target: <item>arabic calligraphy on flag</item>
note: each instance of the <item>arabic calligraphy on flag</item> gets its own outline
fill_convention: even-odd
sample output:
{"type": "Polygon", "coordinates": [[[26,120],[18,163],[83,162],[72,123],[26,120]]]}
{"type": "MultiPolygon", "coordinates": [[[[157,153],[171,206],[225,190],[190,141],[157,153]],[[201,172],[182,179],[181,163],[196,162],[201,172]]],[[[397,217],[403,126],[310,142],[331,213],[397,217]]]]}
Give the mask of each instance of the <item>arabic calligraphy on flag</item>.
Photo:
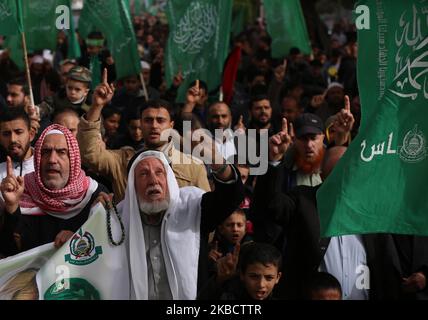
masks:
{"type": "Polygon", "coordinates": [[[362,115],[359,133],[333,171],[319,190],[317,196],[323,235],[327,236],[381,232],[403,234],[428,235],[428,203],[426,199],[428,188],[426,181],[428,154],[427,141],[428,125],[428,2],[416,0],[400,1],[391,6],[389,1],[383,0],[360,0],[357,5],[366,5],[370,10],[370,28],[358,30],[358,78],[362,115]]]}

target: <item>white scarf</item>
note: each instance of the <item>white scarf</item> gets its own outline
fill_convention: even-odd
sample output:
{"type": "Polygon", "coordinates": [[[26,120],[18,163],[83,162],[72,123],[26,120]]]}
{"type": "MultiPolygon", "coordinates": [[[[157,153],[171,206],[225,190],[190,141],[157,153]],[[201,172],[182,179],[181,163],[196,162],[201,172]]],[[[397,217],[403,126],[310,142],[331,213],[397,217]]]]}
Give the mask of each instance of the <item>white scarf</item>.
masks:
{"type": "Polygon", "coordinates": [[[197,289],[198,267],[199,256],[201,211],[200,204],[204,191],[195,187],[187,187],[179,189],[175,176],[163,153],[156,151],[147,151],[140,154],[133,163],[128,174],[128,183],[125,193],[125,199],[117,206],[122,215],[127,237],[126,241],[128,257],[130,265],[131,299],[148,300],[148,285],[147,262],[144,233],[135,190],[134,173],[136,165],[145,158],[154,157],[161,160],[166,170],[170,201],[169,207],[164,215],[161,226],[161,243],[169,285],[173,299],[185,300],[196,299],[197,289]]]}

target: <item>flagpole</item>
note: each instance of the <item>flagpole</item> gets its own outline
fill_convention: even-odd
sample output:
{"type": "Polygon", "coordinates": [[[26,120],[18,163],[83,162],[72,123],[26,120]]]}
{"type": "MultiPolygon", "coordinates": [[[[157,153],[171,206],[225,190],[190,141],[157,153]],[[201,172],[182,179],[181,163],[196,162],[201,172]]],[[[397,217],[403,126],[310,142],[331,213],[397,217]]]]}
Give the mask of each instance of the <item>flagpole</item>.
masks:
{"type": "Polygon", "coordinates": [[[148,101],[149,100],[148,95],[148,94],[145,82],[143,76],[142,72],[140,72],[139,77],[140,75],[140,80],[142,85],[144,94],[146,101],[148,101]]]}
{"type": "Polygon", "coordinates": [[[31,106],[35,106],[34,102],[34,98],[33,94],[31,78],[28,60],[27,53],[27,48],[26,43],[25,32],[21,32],[22,45],[23,47],[24,53],[24,57],[26,72],[26,76],[28,84],[29,89],[31,106]]]}

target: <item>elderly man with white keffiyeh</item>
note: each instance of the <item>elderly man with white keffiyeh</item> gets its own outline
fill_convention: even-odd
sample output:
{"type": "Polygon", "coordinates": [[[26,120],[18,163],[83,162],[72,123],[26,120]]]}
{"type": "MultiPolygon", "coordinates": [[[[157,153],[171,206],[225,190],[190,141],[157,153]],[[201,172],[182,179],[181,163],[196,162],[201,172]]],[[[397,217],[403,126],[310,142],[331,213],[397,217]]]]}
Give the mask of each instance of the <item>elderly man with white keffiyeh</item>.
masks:
{"type": "Polygon", "coordinates": [[[5,202],[5,208],[4,223],[1,232],[6,233],[16,241],[10,241],[11,246],[16,246],[12,251],[21,252],[54,241],[56,247],[59,247],[69,239],[87,219],[92,205],[101,191],[106,191],[106,188],[87,176],[81,168],[81,159],[77,141],[68,128],[55,124],[45,129],[36,144],[34,152],[34,165],[35,171],[22,177],[16,177],[13,172],[10,157],[7,161],[8,170],[6,178],[1,182],[0,189],[5,202]]]}

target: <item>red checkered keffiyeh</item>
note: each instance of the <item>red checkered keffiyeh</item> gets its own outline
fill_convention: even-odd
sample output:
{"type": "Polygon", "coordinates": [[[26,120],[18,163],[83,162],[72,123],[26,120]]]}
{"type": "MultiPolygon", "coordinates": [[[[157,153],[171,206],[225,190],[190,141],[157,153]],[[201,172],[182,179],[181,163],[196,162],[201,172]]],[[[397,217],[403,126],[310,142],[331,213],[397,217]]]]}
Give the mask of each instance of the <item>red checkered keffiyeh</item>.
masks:
{"type": "Polygon", "coordinates": [[[34,165],[35,171],[24,176],[25,188],[23,196],[20,202],[21,213],[28,215],[43,215],[47,214],[64,219],[68,219],[77,215],[86,205],[90,199],[92,194],[98,186],[96,182],[87,176],[81,168],[81,158],[77,140],[67,128],[57,124],[53,124],[45,129],[36,143],[34,151],[34,165]],[[70,162],[70,173],[68,182],[64,188],[57,190],[51,190],[46,188],[43,183],[41,177],[41,150],[44,140],[48,133],[53,130],[58,130],[63,133],[67,143],[70,162]]]}

